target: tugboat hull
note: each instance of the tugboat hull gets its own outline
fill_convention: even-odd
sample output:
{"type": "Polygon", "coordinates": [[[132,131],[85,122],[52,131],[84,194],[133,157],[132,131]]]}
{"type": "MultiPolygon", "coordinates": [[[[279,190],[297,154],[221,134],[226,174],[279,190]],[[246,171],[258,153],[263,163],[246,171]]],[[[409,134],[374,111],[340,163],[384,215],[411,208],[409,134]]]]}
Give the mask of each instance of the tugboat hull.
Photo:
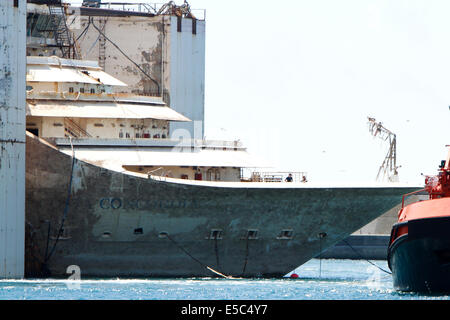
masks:
{"type": "Polygon", "coordinates": [[[392,272],[394,288],[399,291],[407,291],[433,293],[450,292],[450,217],[435,217],[422,219],[412,220],[405,223],[400,223],[393,226],[391,237],[391,243],[388,250],[388,263],[392,272]]]}

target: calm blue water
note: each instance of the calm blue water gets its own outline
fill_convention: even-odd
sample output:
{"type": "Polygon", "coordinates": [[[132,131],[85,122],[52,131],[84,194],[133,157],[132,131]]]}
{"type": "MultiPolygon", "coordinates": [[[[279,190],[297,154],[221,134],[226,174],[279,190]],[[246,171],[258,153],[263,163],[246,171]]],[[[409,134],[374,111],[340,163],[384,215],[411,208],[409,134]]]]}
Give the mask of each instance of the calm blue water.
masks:
{"type": "MultiPolygon", "coordinates": [[[[277,279],[228,279],[206,278],[177,279],[95,280],[91,279],[71,280],[0,280],[0,300],[35,300],[134,300],[292,300],[406,300],[425,299],[448,300],[450,296],[423,296],[416,294],[400,293],[393,290],[392,280],[391,276],[363,260],[318,260],[314,259],[293,271],[300,276],[296,279],[285,278],[277,279]]],[[[386,261],[372,261],[378,266],[389,271],[386,261]]]]}

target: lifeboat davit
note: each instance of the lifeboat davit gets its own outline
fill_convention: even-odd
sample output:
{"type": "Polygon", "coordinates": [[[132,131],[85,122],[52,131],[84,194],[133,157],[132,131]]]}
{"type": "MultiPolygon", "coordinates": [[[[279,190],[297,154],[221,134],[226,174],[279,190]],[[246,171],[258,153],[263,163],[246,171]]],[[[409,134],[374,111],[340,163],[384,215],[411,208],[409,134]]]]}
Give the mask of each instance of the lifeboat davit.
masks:
{"type": "Polygon", "coordinates": [[[443,160],[439,168],[439,175],[431,177],[426,177],[424,189],[403,196],[402,208],[399,212],[398,221],[392,228],[387,257],[389,267],[392,272],[394,289],[401,291],[406,291],[434,293],[450,292],[450,148],[447,160],[443,160]],[[405,197],[419,192],[428,193],[428,199],[404,206],[405,197]]]}

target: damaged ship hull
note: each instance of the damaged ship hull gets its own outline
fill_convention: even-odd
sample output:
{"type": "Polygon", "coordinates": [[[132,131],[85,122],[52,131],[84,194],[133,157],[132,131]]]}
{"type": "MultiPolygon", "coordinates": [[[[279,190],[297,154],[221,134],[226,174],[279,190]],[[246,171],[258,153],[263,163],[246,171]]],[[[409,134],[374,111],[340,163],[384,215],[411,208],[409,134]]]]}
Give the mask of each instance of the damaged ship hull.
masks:
{"type": "Polygon", "coordinates": [[[282,276],[314,257],[397,204],[402,195],[416,189],[404,187],[342,188],[317,188],[304,186],[280,187],[267,185],[257,187],[252,183],[240,183],[241,187],[224,187],[163,181],[116,172],[84,162],[65,154],[44,141],[28,133],[26,148],[26,276],[31,277],[48,276],[65,278],[68,266],[77,265],[83,277],[184,277],[215,276],[211,269],[226,275],[249,277],[265,277],[282,276]]]}

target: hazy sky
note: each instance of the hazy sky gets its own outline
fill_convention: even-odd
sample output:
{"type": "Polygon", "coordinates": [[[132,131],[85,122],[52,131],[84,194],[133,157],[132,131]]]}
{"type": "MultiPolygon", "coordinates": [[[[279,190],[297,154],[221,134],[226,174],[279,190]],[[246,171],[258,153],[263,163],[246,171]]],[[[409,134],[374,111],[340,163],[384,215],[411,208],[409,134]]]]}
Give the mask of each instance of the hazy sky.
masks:
{"type": "Polygon", "coordinates": [[[206,94],[205,98],[206,120],[206,138],[240,139],[247,145],[249,152],[273,162],[274,170],[293,171],[307,171],[310,181],[355,181],[362,182],[373,181],[388,149],[388,143],[370,136],[366,116],[374,117],[397,135],[397,160],[401,182],[424,183],[420,174],[436,174],[439,162],[447,156],[446,144],[450,144],[450,1],[334,0],[236,1],[190,0],[191,7],[206,9],[206,94]]]}

